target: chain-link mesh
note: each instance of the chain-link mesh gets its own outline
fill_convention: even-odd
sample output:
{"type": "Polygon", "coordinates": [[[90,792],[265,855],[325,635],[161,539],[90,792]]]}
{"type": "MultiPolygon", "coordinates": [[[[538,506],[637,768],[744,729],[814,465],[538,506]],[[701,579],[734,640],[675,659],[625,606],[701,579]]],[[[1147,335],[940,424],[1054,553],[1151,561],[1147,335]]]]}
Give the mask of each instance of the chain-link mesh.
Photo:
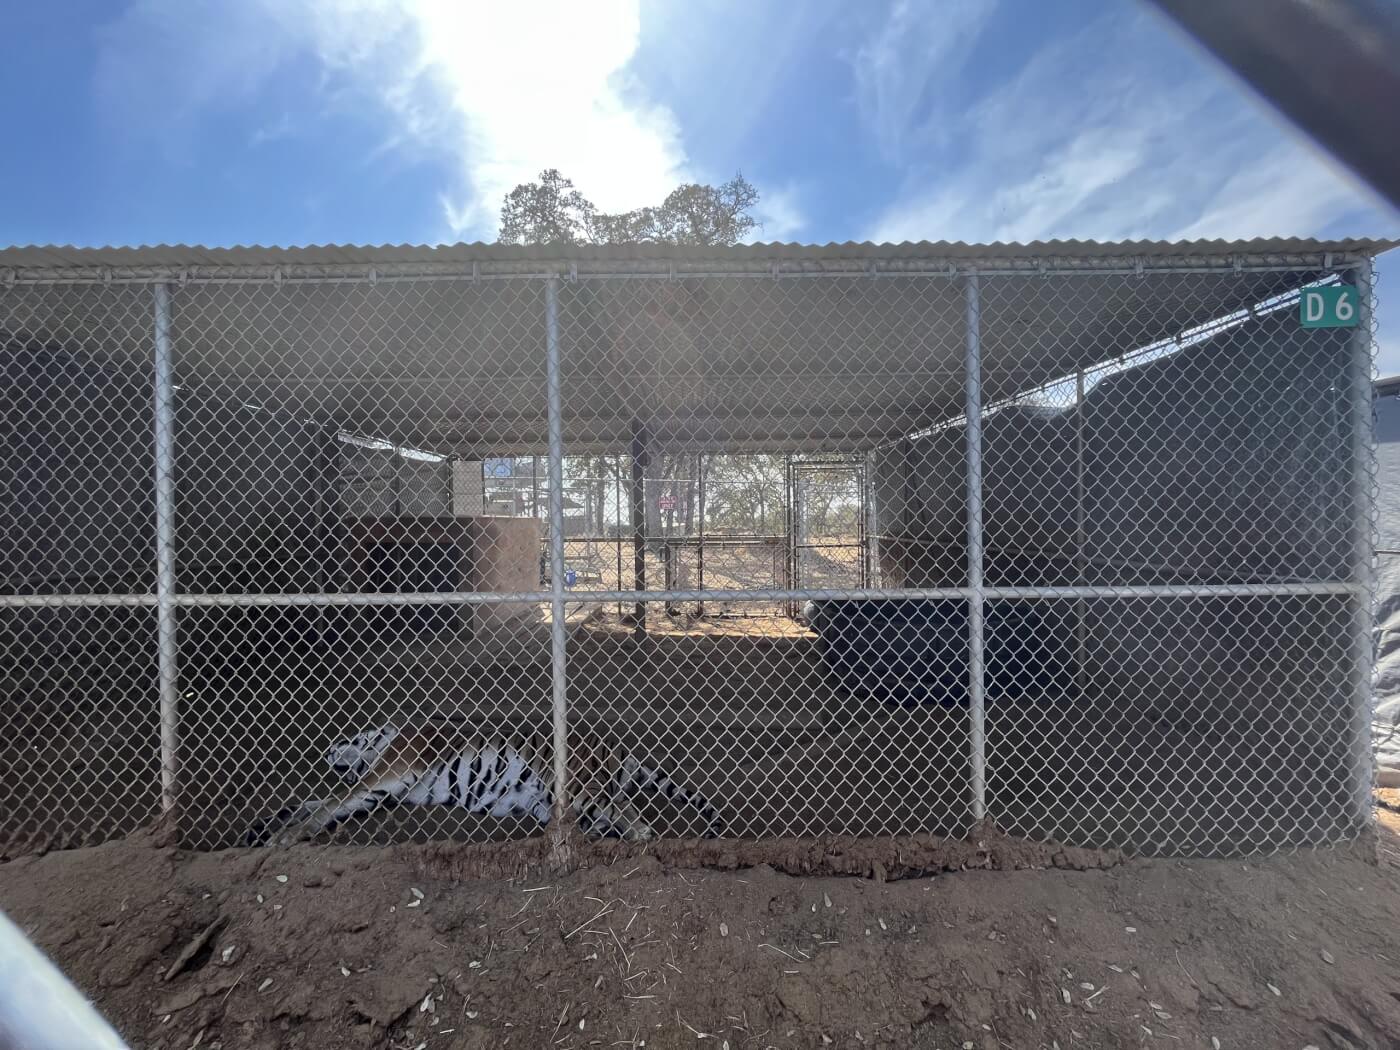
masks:
{"type": "Polygon", "coordinates": [[[1232,853],[1345,840],[1369,820],[1370,327],[1303,327],[1299,289],[1345,280],[1369,294],[1369,265],[1322,257],[1298,261],[1102,259],[1064,271],[1031,259],[980,275],[934,263],[917,272],[657,272],[499,276],[282,273],[119,284],[90,279],[0,285],[7,503],[2,515],[0,841],[88,842],[126,833],[168,812],[185,843],[203,848],[329,834],[357,841],[521,836],[562,818],[595,835],[959,835],[984,816],[1012,834],[1157,854],[1232,853]]]}

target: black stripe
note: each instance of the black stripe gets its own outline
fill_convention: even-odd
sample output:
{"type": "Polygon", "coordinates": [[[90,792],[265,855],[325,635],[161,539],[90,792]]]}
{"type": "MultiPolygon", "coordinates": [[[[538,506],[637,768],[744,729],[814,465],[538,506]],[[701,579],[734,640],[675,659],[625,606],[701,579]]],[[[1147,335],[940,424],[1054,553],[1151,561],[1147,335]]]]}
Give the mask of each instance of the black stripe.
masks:
{"type": "Polygon", "coordinates": [[[471,779],[467,790],[468,808],[475,804],[480,795],[482,783],[482,753],[477,751],[469,768],[469,772],[471,779]]]}
{"type": "Polygon", "coordinates": [[[395,808],[401,803],[401,798],[393,792],[383,789],[377,789],[370,792],[367,798],[371,803],[368,810],[360,812],[365,816],[379,808],[395,808]]]}
{"type": "Polygon", "coordinates": [[[454,806],[458,805],[461,799],[460,771],[463,757],[459,754],[453,760],[449,774],[449,795],[450,805],[454,806]]]}

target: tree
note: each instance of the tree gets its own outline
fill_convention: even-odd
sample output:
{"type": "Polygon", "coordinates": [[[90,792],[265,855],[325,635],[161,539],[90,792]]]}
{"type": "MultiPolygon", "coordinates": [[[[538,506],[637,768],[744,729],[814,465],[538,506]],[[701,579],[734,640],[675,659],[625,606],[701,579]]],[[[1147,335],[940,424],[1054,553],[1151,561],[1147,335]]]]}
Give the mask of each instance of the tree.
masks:
{"type": "Polygon", "coordinates": [[[719,186],[685,184],[672,191],[661,204],[616,214],[602,213],[555,168],[542,171],[538,182],[518,184],[503,200],[498,243],[529,244],[553,243],[735,245],[760,224],[749,212],[759,201],[758,191],[740,174],[719,186]]]}
{"type": "Polygon", "coordinates": [[[705,466],[707,497],[706,515],[707,526],[743,534],[770,534],[782,528],[782,517],[786,506],[784,457],[776,454],[709,454],[705,466]]]}
{"type": "MultiPolygon", "coordinates": [[[[759,192],[740,174],[720,185],[684,184],[671,191],[660,204],[620,213],[602,213],[557,169],[542,170],[538,181],[519,184],[502,199],[498,244],[630,244],[735,245],[760,225],[750,212],[759,200],[759,192]]],[[[716,509],[724,522],[751,531],[775,528],[783,498],[782,457],[718,457],[720,479],[732,483],[716,509]]],[[[600,454],[566,458],[564,470],[577,497],[584,498],[589,532],[605,535],[612,500],[625,502],[629,471],[621,456],[600,454]]],[[[665,489],[678,503],[685,498],[683,528],[688,535],[694,526],[693,472],[698,465],[691,454],[670,454],[661,449],[653,456],[650,478],[672,482],[665,489]]],[[[626,518],[616,526],[623,530],[626,518]]]]}
{"type": "Polygon", "coordinates": [[[590,239],[589,228],[596,211],[593,204],[574,188],[573,182],[554,168],[542,171],[538,182],[518,184],[503,200],[498,242],[506,244],[583,243],[590,239]]]}
{"type": "Polygon", "coordinates": [[[565,457],[563,467],[566,489],[585,502],[586,533],[591,536],[601,537],[609,535],[609,516],[618,517],[616,509],[622,501],[622,465],[620,456],[598,453],[565,457]]]}

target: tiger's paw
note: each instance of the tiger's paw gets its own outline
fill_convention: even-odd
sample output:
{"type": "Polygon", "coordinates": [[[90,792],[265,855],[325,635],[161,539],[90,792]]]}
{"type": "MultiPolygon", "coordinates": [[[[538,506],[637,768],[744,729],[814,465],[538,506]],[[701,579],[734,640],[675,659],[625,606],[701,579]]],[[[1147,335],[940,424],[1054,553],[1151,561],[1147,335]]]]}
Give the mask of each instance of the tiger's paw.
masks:
{"type": "Polygon", "coordinates": [[[251,824],[243,838],[243,845],[250,847],[268,846],[277,834],[285,825],[293,811],[289,809],[285,809],[260,819],[251,824]]]}
{"type": "Polygon", "coordinates": [[[652,841],[657,837],[655,831],[650,825],[643,822],[638,822],[630,825],[624,837],[627,841],[642,842],[652,841]]]}
{"type": "Polygon", "coordinates": [[[284,847],[312,838],[313,831],[309,825],[309,817],[317,811],[307,804],[296,807],[287,807],[254,822],[244,836],[244,845],[251,847],[284,847]]]}

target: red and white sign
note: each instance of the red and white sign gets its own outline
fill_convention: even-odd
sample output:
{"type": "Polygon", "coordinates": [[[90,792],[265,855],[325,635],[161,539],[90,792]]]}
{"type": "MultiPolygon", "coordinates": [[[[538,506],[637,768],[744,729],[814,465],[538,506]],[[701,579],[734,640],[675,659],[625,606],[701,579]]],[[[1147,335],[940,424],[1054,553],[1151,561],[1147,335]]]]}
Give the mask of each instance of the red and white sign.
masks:
{"type": "Polygon", "coordinates": [[[663,495],[658,498],[658,508],[662,511],[671,511],[676,509],[677,503],[676,497],[669,495],[663,495]]]}

